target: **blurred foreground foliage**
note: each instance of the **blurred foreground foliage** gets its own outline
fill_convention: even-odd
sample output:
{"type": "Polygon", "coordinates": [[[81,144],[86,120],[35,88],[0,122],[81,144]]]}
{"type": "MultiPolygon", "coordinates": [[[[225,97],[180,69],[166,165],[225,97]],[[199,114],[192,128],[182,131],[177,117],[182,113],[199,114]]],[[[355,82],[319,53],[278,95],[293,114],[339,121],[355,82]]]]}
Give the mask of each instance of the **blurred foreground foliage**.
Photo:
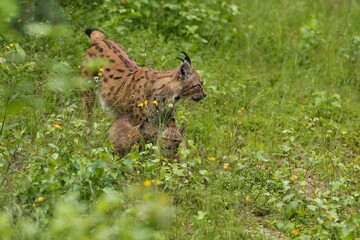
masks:
{"type": "Polygon", "coordinates": [[[0,239],[43,239],[56,238],[87,239],[277,239],[282,238],[315,239],[357,239],[360,235],[360,183],[358,177],[360,169],[360,74],[359,61],[360,41],[359,4],[355,1],[229,1],[220,3],[216,1],[173,1],[134,0],[122,1],[48,0],[18,1],[2,0],[0,6],[0,239]],[[208,97],[197,104],[183,103],[177,108],[177,120],[186,126],[187,148],[180,151],[186,163],[172,163],[156,154],[156,147],[148,144],[142,152],[135,146],[133,151],[123,158],[114,155],[106,132],[112,120],[97,106],[93,122],[93,133],[85,135],[81,101],[81,90],[90,86],[80,75],[80,65],[89,41],[83,32],[87,26],[103,29],[108,37],[120,42],[140,65],[160,69],[169,69],[179,65],[176,55],[183,49],[190,55],[194,65],[204,79],[208,97]]]}

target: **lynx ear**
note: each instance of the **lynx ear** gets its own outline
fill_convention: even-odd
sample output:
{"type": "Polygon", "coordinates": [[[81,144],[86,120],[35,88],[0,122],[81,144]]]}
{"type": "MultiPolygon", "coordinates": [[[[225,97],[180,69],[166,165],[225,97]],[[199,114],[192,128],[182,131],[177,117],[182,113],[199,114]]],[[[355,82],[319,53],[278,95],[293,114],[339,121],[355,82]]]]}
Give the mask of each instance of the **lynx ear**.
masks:
{"type": "Polygon", "coordinates": [[[187,61],[183,61],[183,62],[180,67],[180,76],[182,80],[184,80],[190,77],[190,65],[187,61]]]}
{"type": "Polygon", "coordinates": [[[184,137],[185,127],[183,126],[181,126],[179,130],[179,131],[182,137],[183,135],[184,137]]]}
{"type": "Polygon", "coordinates": [[[182,60],[187,61],[191,66],[191,61],[189,56],[183,51],[181,53],[185,55],[185,58],[182,60]]]}
{"type": "Polygon", "coordinates": [[[167,123],[167,127],[172,128],[176,128],[176,120],[173,118],[169,119],[169,122],[167,123]]]}
{"type": "Polygon", "coordinates": [[[178,59],[182,61],[182,62],[186,62],[185,61],[191,65],[191,60],[189,56],[183,51],[181,53],[185,55],[185,58],[183,59],[179,57],[175,57],[178,59]]]}
{"type": "Polygon", "coordinates": [[[179,57],[176,58],[182,61],[182,63],[180,67],[180,76],[182,80],[184,80],[190,77],[190,70],[189,72],[191,65],[191,61],[189,57],[186,53],[182,51],[181,53],[185,55],[185,58],[183,59],[179,57]]]}

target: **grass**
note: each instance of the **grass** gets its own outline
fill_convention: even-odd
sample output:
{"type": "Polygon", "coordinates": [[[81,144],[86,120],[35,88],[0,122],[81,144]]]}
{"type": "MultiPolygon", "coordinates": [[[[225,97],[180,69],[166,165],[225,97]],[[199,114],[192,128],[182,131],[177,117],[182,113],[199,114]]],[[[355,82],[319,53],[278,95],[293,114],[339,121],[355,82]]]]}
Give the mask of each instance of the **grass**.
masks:
{"type": "Polygon", "coordinates": [[[360,115],[359,51],[360,47],[359,4],[355,1],[304,1],[291,2],[285,1],[236,1],[219,5],[215,2],[199,3],[192,1],[165,6],[163,1],[158,5],[152,2],[129,1],[125,4],[98,1],[99,7],[94,10],[80,1],[76,3],[63,2],[61,6],[66,24],[26,25],[27,34],[16,34],[8,24],[0,23],[0,28],[7,32],[0,37],[1,80],[0,101],[2,122],[0,140],[0,238],[5,239],[46,239],[50,238],[93,239],[327,239],[355,239],[360,237],[359,228],[360,115]],[[154,154],[154,146],[149,145],[142,153],[135,149],[123,159],[113,155],[107,132],[112,121],[97,105],[93,123],[94,131],[89,135],[85,134],[80,90],[85,84],[81,79],[79,66],[89,41],[81,30],[88,26],[99,27],[122,44],[139,64],[157,69],[169,69],[177,66],[176,54],[185,49],[190,56],[194,66],[203,77],[208,96],[197,104],[187,101],[180,103],[176,110],[177,121],[186,127],[187,149],[181,151],[186,164],[170,163],[154,154]],[[122,15],[113,9],[123,9],[122,15]],[[150,14],[157,11],[157,17],[150,14]]]}

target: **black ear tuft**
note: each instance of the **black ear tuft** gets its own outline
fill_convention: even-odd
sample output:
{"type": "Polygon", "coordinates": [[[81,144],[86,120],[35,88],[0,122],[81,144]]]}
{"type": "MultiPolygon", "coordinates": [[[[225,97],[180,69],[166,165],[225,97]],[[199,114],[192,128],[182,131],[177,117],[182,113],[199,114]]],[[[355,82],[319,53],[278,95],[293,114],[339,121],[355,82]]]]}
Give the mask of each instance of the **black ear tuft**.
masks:
{"type": "Polygon", "coordinates": [[[184,59],[180,58],[181,57],[176,57],[176,59],[178,59],[183,62],[184,62],[184,59]]]}
{"type": "Polygon", "coordinates": [[[185,56],[184,60],[187,61],[191,66],[191,61],[189,56],[183,51],[181,53],[185,55],[185,56]]]}
{"type": "Polygon", "coordinates": [[[96,29],[90,28],[87,28],[86,27],[85,32],[90,38],[91,33],[96,29]]]}
{"type": "Polygon", "coordinates": [[[86,27],[85,32],[89,37],[91,37],[91,33],[94,31],[98,31],[102,33],[104,33],[104,32],[98,29],[94,28],[87,28],[86,27]]]}

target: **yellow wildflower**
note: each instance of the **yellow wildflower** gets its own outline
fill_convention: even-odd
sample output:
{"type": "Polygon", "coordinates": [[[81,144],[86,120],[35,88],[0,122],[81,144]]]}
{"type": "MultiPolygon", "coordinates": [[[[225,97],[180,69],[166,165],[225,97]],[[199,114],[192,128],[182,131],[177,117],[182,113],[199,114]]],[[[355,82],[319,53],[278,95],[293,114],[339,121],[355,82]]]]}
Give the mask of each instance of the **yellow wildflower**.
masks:
{"type": "Polygon", "coordinates": [[[145,106],[147,106],[148,102],[148,100],[145,100],[144,103],[145,106]]]}
{"type": "Polygon", "coordinates": [[[12,43],[10,43],[9,46],[12,47],[15,45],[12,43]]]}
{"type": "Polygon", "coordinates": [[[293,182],[298,178],[295,176],[291,176],[290,180],[293,182]]]}
{"type": "Polygon", "coordinates": [[[243,106],[242,108],[240,108],[237,112],[238,114],[242,114],[244,110],[243,106]]]}
{"type": "Polygon", "coordinates": [[[152,184],[151,180],[148,180],[144,181],[143,185],[146,187],[148,187],[152,185],[152,184]]]}
{"type": "Polygon", "coordinates": [[[144,103],[139,103],[138,105],[139,107],[143,107],[144,105],[144,103]]]}
{"type": "Polygon", "coordinates": [[[38,197],[37,199],[37,203],[38,202],[40,203],[44,201],[44,198],[42,197],[38,197]]]}
{"type": "Polygon", "coordinates": [[[294,229],[291,231],[292,235],[297,236],[300,234],[300,230],[298,229],[294,229]]]}
{"type": "Polygon", "coordinates": [[[158,106],[158,104],[157,100],[155,100],[151,103],[153,103],[153,105],[158,106]]]}
{"type": "Polygon", "coordinates": [[[228,170],[230,167],[228,163],[224,163],[223,168],[224,170],[228,170]]]}
{"type": "Polygon", "coordinates": [[[208,160],[213,161],[217,160],[216,159],[216,157],[209,157],[208,160]]]}
{"type": "Polygon", "coordinates": [[[246,201],[250,201],[250,196],[248,194],[245,198],[246,201]]]}
{"type": "Polygon", "coordinates": [[[307,184],[305,182],[301,182],[300,185],[301,186],[303,187],[307,184]]]}
{"type": "Polygon", "coordinates": [[[102,75],[101,71],[100,73],[99,71],[98,76],[101,77],[102,75]]]}
{"type": "Polygon", "coordinates": [[[59,124],[55,124],[54,127],[56,129],[61,129],[61,125],[59,124]]]}
{"type": "Polygon", "coordinates": [[[101,72],[104,72],[104,68],[100,68],[99,71],[99,72],[103,73],[101,72]]]}
{"type": "Polygon", "coordinates": [[[6,49],[10,49],[10,46],[6,46],[6,49]]]}

